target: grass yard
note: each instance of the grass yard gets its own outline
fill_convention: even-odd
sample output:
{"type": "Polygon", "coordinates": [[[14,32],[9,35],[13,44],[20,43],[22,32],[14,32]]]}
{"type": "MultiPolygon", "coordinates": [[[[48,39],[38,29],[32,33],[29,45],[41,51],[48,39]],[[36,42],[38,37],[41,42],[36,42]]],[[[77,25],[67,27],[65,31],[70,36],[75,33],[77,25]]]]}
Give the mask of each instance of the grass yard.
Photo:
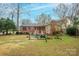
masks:
{"type": "Polygon", "coordinates": [[[13,56],[68,56],[66,55],[70,56],[68,55],[72,56],[73,54],[73,56],[77,55],[78,57],[79,53],[79,38],[77,37],[78,38],[68,36],[64,35],[66,36],[62,36],[62,38],[63,40],[56,39],[55,40],[53,35],[52,39],[48,39],[48,41],[46,44],[45,40],[35,40],[37,39],[33,40],[35,39],[29,40],[28,39],[26,36],[27,35],[8,35],[6,36],[0,36],[0,55],[13,56]]]}

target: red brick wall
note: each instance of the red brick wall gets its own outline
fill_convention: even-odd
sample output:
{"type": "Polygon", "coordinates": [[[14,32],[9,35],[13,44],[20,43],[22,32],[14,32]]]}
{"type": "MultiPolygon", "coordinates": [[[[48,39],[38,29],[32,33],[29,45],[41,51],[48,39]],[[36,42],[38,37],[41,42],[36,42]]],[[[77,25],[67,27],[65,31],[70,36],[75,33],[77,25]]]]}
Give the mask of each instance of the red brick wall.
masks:
{"type": "Polygon", "coordinates": [[[37,33],[45,32],[45,27],[43,26],[37,26],[39,27],[31,26],[22,26],[21,29],[22,32],[26,32],[35,33],[33,32],[37,31],[37,33]]]}
{"type": "Polygon", "coordinates": [[[56,33],[57,22],[53,21],[51,23],[51,29],[52,35],[55,31],[56,33]]]}

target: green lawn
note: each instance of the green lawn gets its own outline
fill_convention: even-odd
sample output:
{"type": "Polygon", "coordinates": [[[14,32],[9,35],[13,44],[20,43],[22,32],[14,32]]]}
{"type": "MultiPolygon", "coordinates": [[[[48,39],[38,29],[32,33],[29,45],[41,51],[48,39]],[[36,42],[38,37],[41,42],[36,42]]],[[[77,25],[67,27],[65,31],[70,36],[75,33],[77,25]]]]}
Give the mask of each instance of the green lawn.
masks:
{"type": "Polygon", "coordinates": [[[79,37],[75,38],[77,37],[72,37],[65,35],[61,37],[63,40],[55,39],[53,38],[56,36],[52,36],[52,39],[48,39],[48,41],[46,44],[45,40],[35,40],[37,39],[27,40],[29,39],[25,36],[27,35],[9,35],[5,36],[0,36],[0,55],[10,55],[15,56],[13,55],[18,56],[19,54],[19,56],[21,55],[26,56],[24,55],[28,56],[29,55],[36,56],[34,55],[39,56],[59,56],[74,55],[79,55],[79,37]]]}

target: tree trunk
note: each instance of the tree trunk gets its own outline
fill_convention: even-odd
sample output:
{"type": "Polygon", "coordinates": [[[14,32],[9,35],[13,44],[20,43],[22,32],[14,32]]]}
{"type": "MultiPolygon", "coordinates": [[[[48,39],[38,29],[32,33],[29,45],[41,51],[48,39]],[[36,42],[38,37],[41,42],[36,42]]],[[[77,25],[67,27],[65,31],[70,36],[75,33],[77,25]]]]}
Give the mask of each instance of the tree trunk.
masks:
{"type": "Polygon", "coordinates": [[[17,30],[19,33],[19,2],[17,5],[17,30]]]}
{"type": "Polygon", "coordinates": [[[29,41],[30,39],[30,32],[29,34],[29,41]]]}
{"type": "Polygon", "coordinates": [[[8,30],[6,30],[6,35],[8,35],[8,30]]]}
{"type": "Polygon", "coordinates": [[[4,31],[2,32],[3,34],[4,36],[4,31]]]}
{"type": "Polygon", "coordinates": [[[14,31],[15,31],[14,29],[12,30],[13,32],[14,35],[14,31]]]}

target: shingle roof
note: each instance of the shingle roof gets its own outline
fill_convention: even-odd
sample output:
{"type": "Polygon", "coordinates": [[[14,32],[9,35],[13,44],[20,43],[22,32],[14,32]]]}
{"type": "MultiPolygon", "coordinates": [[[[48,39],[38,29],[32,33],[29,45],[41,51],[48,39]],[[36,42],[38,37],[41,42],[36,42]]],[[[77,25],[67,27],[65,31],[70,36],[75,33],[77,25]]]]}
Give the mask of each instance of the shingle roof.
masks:
{"type": "Polygon", "coordinates": [[[38,24],[33,23],[29,24],[21,25],[22,26],[46,26],[42,24],[38,24]]]}

